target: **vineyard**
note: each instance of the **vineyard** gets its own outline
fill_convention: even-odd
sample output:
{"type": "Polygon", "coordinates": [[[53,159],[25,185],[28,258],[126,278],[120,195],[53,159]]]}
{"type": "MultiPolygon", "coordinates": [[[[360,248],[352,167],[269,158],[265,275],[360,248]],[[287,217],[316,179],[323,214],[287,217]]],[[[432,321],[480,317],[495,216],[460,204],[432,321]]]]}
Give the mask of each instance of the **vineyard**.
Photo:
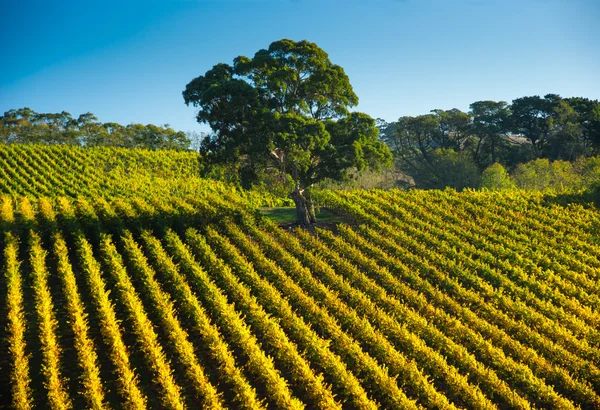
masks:
{"type": "MultiPolygon", "coordinates": [[[[214,180],[208,180],[198,177],[201,166],[199,154],[192,152],[104,147],[84,148],[76,146],[52,145],[0,144],[0,193],[12,196],[26,196],[31,198],[63,196],[74,198],[80,197],[127,198],[134,196],[147,198],[172,196],[183,197],[189,195],[201,195],[206,189],[216,193],[237,191],[231,186],[214,180]]],[[[266,193],[258,194],[254,192],[237,190],[238,195],[243,197],[254,206],[266,205],[271,206],[281,204],[282,200],[266,193]]]]}
{"type": "Polygon", "coordinates": [[[539,193],[509,193],[437,191],[322,191],[317,201],[347,221],[332,230],[318,229],[318,237],[301,230],[286,231],[256,212],[257,198],[216,182],[196,178],[197,157],[190,153],[157,154],[150,151],[53,147],[4,146],[0,148],[0,263],[3,273],[0,280],[0,402],[5,408],[141,408],[298,408],[345,408],[600,409],[600,212],[593,206],[539,193]]]}

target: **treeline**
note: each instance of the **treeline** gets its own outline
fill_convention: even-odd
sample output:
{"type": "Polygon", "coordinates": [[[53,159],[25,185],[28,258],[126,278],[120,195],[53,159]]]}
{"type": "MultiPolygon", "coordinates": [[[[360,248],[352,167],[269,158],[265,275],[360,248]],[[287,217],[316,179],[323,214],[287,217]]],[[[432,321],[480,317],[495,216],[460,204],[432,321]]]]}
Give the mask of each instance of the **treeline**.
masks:
{"type": "Polygon", "coordinates": [[[69,113],[65,111],[58,113],[38,113],[29,108],[7,110],[0,118],[0,142],[6,143],[41,144],[62,144],[84,146],[113,146],[131,148],[166,149],[185,150],[190,146],[190,140],[184,132],[175,130],[166,125],[162,126],[135,124],[123,125],[113,122],[101,123],[93,113],[84,113],[75,118],[69,113]]]}
{"type": "MultiPolygon", "coordinates": [[[[537,178],[536,172],[543,172],[542,178],[550,179],[553,174],[561,174],[567,178],[576,178],[576,174],[589,173],[587,165],[560,165],[574,162],[577,158],[594,156],[600,154],[600,101],[579,97],[563,98],[555,94],[548,94],[543,97],[531,96],[514,99],[511,104],[503,101],[480,101],[472,103],[467,113],[457,109],[445,110],[435,109],[428,114],[416,116],[402,116],[398,121],[389,123],[378,119],[381,140],[386,142],[394,154],[397,168],[411,177],[417,188],[443,188],[448,186],[460,189],[485,185],[487,176],[481,173],[492,165],[497,164],[513,174],[514,183],[529,177],[525,185],[532,185],[531,180],[537,178]],[[532,163],[525,169],[518,164],[532,163]]],[[[491,171],[500,172],[497,165],[491,171]]]]}
{"type": "Polygon", "coordinates": [[[484,170],[479,181],[479,187],[492,190],[513,189],[535,190],[540,191],[548,189],[558,191],[573,190],[597,189],[600,195],[600,156],[594,157],[580,157],[573,162],[560,160],[551,161],[546,158],[541,158],[517,165],[510,173],[499,163],[494,163],[484,170]]]}

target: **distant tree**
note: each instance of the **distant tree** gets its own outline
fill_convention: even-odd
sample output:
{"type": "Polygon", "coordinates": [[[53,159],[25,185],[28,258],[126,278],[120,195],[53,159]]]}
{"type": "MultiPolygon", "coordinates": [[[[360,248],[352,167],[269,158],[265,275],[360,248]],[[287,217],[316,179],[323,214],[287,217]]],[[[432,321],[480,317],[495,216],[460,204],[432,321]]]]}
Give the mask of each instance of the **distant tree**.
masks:
{"type": "Polygon", "coordinates": [[[444,148],[451,148],[457,151],[462,151],[465,143],[470,138],[470,118],[469,114],[455,108],[450,110],[435,109],[430,112],[438,117],[440,131],[439,136],[438,146],[444,148]]]}
{"type": "Polygon", "coordinates": [[[466,188],[479,188],[480,172],[477,165],[470,154],[465,152],[458,152],[449,148],[440,148],[432,151],[429,155],[429,161],[426,163],[420,163],[417,167],[410,175],[418,188],[427,189],[442,189],[448,187],[454,188],[460,191],[466,188]]]}
{"type": "Polygon", "coordinates": [[[511,119],[513,126],[513,131],[528,138],[534,148],[535,156],[553,160],[560,159],[572,161],[582,155],[592,155],[600,151],[600,105],[598,101],[581,98],[562,98],[556,94],[546,94],[543,99],[537,96],[519,98],[513,101],[511,119]]]}
{"type": "Polygon", "coordinates": [[[20,109],[12,109],[4,113],[4,114],[1,118],[3,126],[3,142],[11,143],[30,142],[34,137],[34,126],[36,113],[28,107],[25,107],[20,109]]]}
{"type": "Polygon", "coordinates": [[[393,152],[398,161],[400,167],[408,172],[415,171],[433,163],[431,153],[438,148],[445,148],[442,143],[443,139],[441,134],[439,117],[434,114],[427,114],[414,117],[408,116],[401,117],[395,124],[395,134],[388,140],[390,144],[394,149],[393,152]]]}
{"type": "Polygon", "coordinates": [[[341,179],[347,177],[349,171],[376,168],[391,161],[390,151],[378,138],[378,131],[372,118],[365,114],[349,112],[349,108],[357,104],[358,100],[342,67],[331,62],[327,54],[314,43],[303,41],[281,40],[272,43],[268,49],[259,50],[252,58],[241,56],[235,58],[232,65],[220,63],[189,83],[183,93],[185,103],[198,107],[197,121],[210,125],[214,133],[202,141],[201,154],[214,163],[238,162],[246,183],[256,180],[261,171],[268,168],[290,176],[295,184],[290,196],[295,201],[298,224],[310,228],[315,219],[307,189],[325,178],[341,179]]]}
{"type": "Polygon", "coordinates": [[[492,101],[480,101],[470,104],[471,128],[472,135],[477,139],[477,144],[473,153],[474,157],[480,165],[486,166],[490,163],[485,159],[489,156],[492,164],[496,163],[498,159],[498,149],[507,143],[506,134],[509,130],[510,111],[506,102],[502,101],[498,102],[492,101]]]}
{"type": "Polygon", "coordinates": [[[578,157],[585,154],[589,147],[588,141],[585,140],[584,132],[584,128],[580,117],[576,110],[564,100],[560,100],[553,106],[551,127],[548,138],[548,143],[545,149],[544,157],[554,160],[564,160],[573,161],[578,157]]]}
{"type": "Polygon", "coordinates": [[[577,187],[578,188],[588,189],[596,186],[600,188],[600,156],[593,156],[591,157],[580,157],[573,163],[573,167],[575,171],[581,178],[581,186],[577,187]]]}
{"type": "Polygon", "coordinates": [[[79,131],[79,144],[87,146],[95,146],[102,145],[107,138],[107,130],[94,114],[88,112],[81,115],[74,121],[79,131]]]}
{"type": "Polygon", "coordinates": [[[6,111],[0,118],[0,141],[8,143],[66,144],[88,146],[107,146],[136,147],[154,149],[174,149],[181,150],[188,149],[190,142],[183,132],[173,130],[167,123],[163,126],[132,124],[125,126],[115,123],[100,123],[95,115],[89,112],[80,115],[75,119],[66,111],[59,113],[38,113],[28,108],[6,111]]]}
{"type": "Polygon", "coordinates": [[[93,142],[96,144],[89,144],[93,146],[96,145],[102,145],[124,147],[130,147],[129,138],[129,134],[124,126],[120,124],[112,122],[107,123],[101,124],[106,131],[104,138],[93,142]]]}
{"type": "Polygon", "coordinates": [[[396,145],[399,140],[397,137],[397,122],[386,122],[384,119],[378,118],[376,120],[376,126],[379,131],[379,139],[385,143],[390,149],[393,153],[399,150],[402,146],[396,145]]]}
{"type": "Polygon", "coordinates": [[[501,164],[496,162],[484,170],[481,176],[481,180],[480,185],[481,188],[486,188],[490,190],[503,190],[516,188],[514,184],[505,168],[501,164]]]}
{"type": "Polygon", "coordinates": [[[169,149],[182,150],[189,148],[190,142],[184,132],[174,130],[167,124],[160,126],[150,124],[146,125],[138,124],[129,124],[126,128],[125,135],[129,136],[126,141],[129,146],[136,147],[141,147],[153,149],[169,149]]]}
{"type": "Polygon", "coordinates": [[[529,140],[535,150],[536,156],[538,157],[542,156],[549,141],[550,132],[552,128],[554,109],[558,102],[560,97],[554,94],[548,94],[543,98],[536,96],[530,96],[514,99],[511,105],[511,124],[513,132],[522,135],[529,140]]]}
{"type": "Polygon", "coordinates": [[[529,190],[542,190],[551,189],[560,191],[577,187],[581,185],[580,176],[575,171],[572,163],[565,161],[550,161],[546,158],[542,158],[520,164],[515,169],[512,174],[512,178],[518,188],[529,190]]]}
{"type": "Polygon", "coordinates": [[[169,126],[165,125],[165,127],[161,134],[163,138],[161,143],[158,146],[158,148],[163,149],[180,150],[184,150],[188,149],[190,145],[190,141],[186,135],[183,131],[177,131],[169,126]]]}
{"type": "Polygon", "coordinates": [[[600,102],[597,100],[591,100],[586,98],[576,97],[563,99],[577,114],[582,133],[581,137],[585,146],[585,155],[596,155],[600,153],[600,102]]]}
{"type": "Polygon", "coordinates": [[[457,109],[451,110],[433,110],[431,114],[422,115],[414,117],[408,116],[401,117],[397,122],[390,124],[380,121],[379,126],[382,133],[383,139],[393,152],[397,168],[403,173],[411,177],[418,188],[442,188],[449,186],[459,189],[466,187],[476,187],[479,172],[470,154],[464,150],[469,139],[469,115],[457,109]]]}
{"type": "Polygon", "coordinates": [[[201,148],[202,144],[202,141],[207,138],[208,138],[209,134],[205,132],[204,132],[189,131],[185,133],[187,138],[190,142],[190,146],[189,148],[193,151],[199,152],[201,148]]]}
{"type": "Polygon", "coordinates": [[[35,129],[39,131],[36,142],[52,144],[62,144],[77,145],[79,142],[79,133],[75,122],[70,113],[63,111],[60,113],[44,113],[35,115],[35,129]]]}
{"type": "MultiPolygon", "coordinates": [[[[434,152],[440,149],[450,149],[465,159],[470,154],[481,170],[498,162],[509,169],[513,169],[519,165],[540,158],[573,161],[577,158],[600,154],[600,101],[580,97],[562,98],[556,94],[547,94],[543,97],[530,96],[514,99],[511,105],[501,101],[478,101],[471,104],[469,114],[456,109],[450,110],[432,110],[431,114],[401,117],[398,121],[389,123],[381,119],[377,121],[380,137],[392,150],[396,166],[401,172],[413,177],[417,186],[425,188],[438,185],[444,170],[438,168],[443,162],[434,152]]],[[[527,179],[525,174],[530,173],[531,168],[520,177],[527,180],[526,185],[536,186],[535,178],[527,179]]],[[[555,175],[560,175],[561,171],[556,169],[555,175]]],[[[546,173],[542,172],[540,178],[545,178],[546,173]]],[[[452,158],[446,151],[446,159],[452,158]]],[[[548,184],[538,181],[540,186],[548,184]]]]}

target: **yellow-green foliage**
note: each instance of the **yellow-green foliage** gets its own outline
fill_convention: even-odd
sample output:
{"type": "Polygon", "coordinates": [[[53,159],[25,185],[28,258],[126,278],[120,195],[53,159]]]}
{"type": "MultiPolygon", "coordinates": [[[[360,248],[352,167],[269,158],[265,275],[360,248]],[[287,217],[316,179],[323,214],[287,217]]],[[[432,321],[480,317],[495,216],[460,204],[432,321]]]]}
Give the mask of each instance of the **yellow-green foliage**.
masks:
{"type": "MultiPolygon", "coordinates": [[[[32,409],[32,397],[29,358],[25,338],[27,324],[24,316],[23,307],[22,282],[20,271],[20,264],[17,259],[18,245],[16,238],[7,232],[4,239],[4,272],[7,289],[7,297],[6,301],[7,311],[7,331],[6,335],[10,357],[11,375],[12,406],[16,409],[32,409]]],[[[8,210],[4,207],[3,211],[8,210]]],[[[8,211],[3,213],[7,215],[8,211]]]]}
{"type": "Polygon", "coordinates": [[[2,196],[0,199],[0,221],[3,225],[13,223],[14,221],[14,211],[12,201],[10,197],[6,196],[2,196]]]}
{"type": "Polygon", "coordinates": [[[481,176],[480,185],[481,188],[485,188],[491,190],[504,190],[511,189],[515,188],[515,184],[512,181],[508,173],[504,167],[499,163],[494,163],[484,170],[481,176]]]}
{"type": "Polygon", "coordinates": [[[163,150],[133,149],[113,147],[92,147],[88,148],[64,145],[12,145],[0,144],[0,194],[34,197],[49,196],[125,198],[135,195],[150,198],[170,196],[202,195],[207,192],[220,193],[232,193],[243,196],[253,206],[276,206],[280,203],[289,203],[289,200],[278,198],[266,191],[244,191],[222,182],[200,178],[201,160],[198,154],[194,152],[163,150]]]}
{"type": "Polygon", "coordinates": [[[60,362],[61,348],[56,334],[57,324],[54,311],[54,306],[47,282],[49,274],[45,266],[46,253],[42,247],[38,233],[30,231],[29,238],[30,260],[35,303],[43,362],[42,369],[45,380],[44,384],[47,390],[48,400],[51,407],[55,409],[67,409],[71,407],[71,403],[66,391],[65,380],[61,375],[60,362]]]}
{"type": "Polygon", "coordinates": [[[95,260],[91,246],[80,232],[79,236],[75,238],[77,250],[87,283],[91,290],[105,343],[109,346],[110,357],[116,369],[118,378],[120,391],[124,407],[130,409],[143,409],[147,407],[147,399],[138,386],[137,377],[130,364],[128,350],[122,339],[121,330],[115,314],[114,308],[100,271],[99,263],[95,260]]]}
{"type": "MultiPolygon", "coordinates": [[[[270,349],[283,367],[293,375],[291,379],[298,384],[298,388],[302,390],[309,400],[314,401],[314,406],[329,408],[340,408],[340,404],[336,403],[330,390],[324,386],[322,378],[317,376],[310,368],[309,363],[299,354],[297,346],[288,338],[284,331],[265,311],[258,300],[252,296],[249,288],[243,285],[233,273],[229,265],[218,257],[203,238],[191,229],[187,231],[189,241],[199,257],[212,275],[226,289],[230,291],[239,308],[254,324],[259,334],[265,339],[262,345],[264,349],[270,349]]],[[[281,323],[285,329],[285,324],[281,323]]]]}
{"type": "Polygon", "coordinates": [[[165,408],[176,409],[184,409],[185,407],[182,401],[180,387],[176,384],[169,364],[158,341],[158,337],[153,330],[152,323],[148,318],[141,301],[138,296],[124,267],[121,258],[109,236],[104,236],[101,240],[101,251],[108,268],[116,282],[116,286],[133,324],[134,331],[142,348],[147,355],[157,383],[162,392],[162,404],[165,408]]]}
{"type": "MultiPolygon", "coordinates": [[[[303,267],[294,260],[287,260],[282,267],[288,272],[287,276],[281,267],[269,262],[261,252],[257,246],[250,241],[242,239],[236,243],[247,253],[251,255],[251,259],[259,266],[274,275],[273,280],[277,280],[278,287],[282,289],[290,285],[294,290],[290,292],[286,289],[285,296],[289,297],[296,296],[304,308],[303,312],[307,320],[323,329],[336,353],[340,354],[351,363],[356,363],[356,368],[351,370],[359,374],[363,374],[365,378],[364,382],[369,386],[369,390],[375,390],[378,398],[386,403],[387,407],[413,408],[415,406],[398,387],[396,383],[385,368],[378,366],[377,362],[362,350],[359,344],[354,341],[351,336],[342,330],[333,317],[328,314],[327,310],[320,309],[316,298],[301,289],[306,287],[307,283],[302,283],[303,267]]],[[[343,310],[337,320],[343,321],[357,319],[353,316],[349,320],[343,310]]],[[[267,242],[260,241],[261,245],[268,246],[267,242]]],[[[312,282],[309,286],[315,286],[312,282]]],[[[265,239],[263,236],[258,239],[265,239]]]]}
{"type": "Polygon", "coordinates": [[[148,232],[144,232],[142,236],[147,248],[168,282],[172,283],[174,296],[179,300],[183,310],[192,319],[195,333],[201,337],[209,350],[209,354],[218,362],[222,380],[229,385],[234,393],[234,407],[247,409],[264,408],[257,397],[257,393],[243,374],[240,368],[236,366],[234,356],[228,345],[223,339],[217,328],[210,323],[210,319],[186,280],[181,274],[173,261],[163,248],[159,240],[148,232]]]}
{"type": "Polygon", "coordinates": [[[70,321],[75,337],[75,346],[78,356],[78,363],[82,370],[82,384],[81,393],[86,399],[90,408],[97,409],[106,408],[104,396],[104,391],[98,365],[98,356],[93,343],[89,335],[89,329],[84,305],[81,300],[77,287],[75,276],[69,261],[67,245],[60,233],[56,233],[53,239],[54,243],[54,252],[57,262],[57,272],[62,282],[66,298],[67,309],[70,316],[70,321]]]}
{"type": "Polygon", "coordinates": [[[167,231],[166,238],[168,246],[180,263],[190,281],[194,283],[196,291],[206,298],[206,303],[210,304],[211,309],[218,312],[220,318],[219,325],[227,330],[231,334],[233,343],[245,351],[248,361],[247,366],[252,375],[263,385],[272,401],[280,408],[294,408],[299,409],[304,408],[303,403],[293,396],[287,382],[276,369],[272,358],[268,357],[260,347],[255,337],[248,326],[237,312],[227,302],[225,295],[219,290],[208,276],[202,267],[198,265],[187,247],[173,231],[167,231]]]}
{"type": "Polygon", "coordinates": [[[188,334],[182,327],[176,316],[176,310],[169,294],[163,290],[157,281],[153,269],[149,266],[148,262],[141,249],[129,231],[125,231],[123,240],[125,245],[125,251],[131,261],[134,271],[142,278],[145,285],[145,290],[151,298],[154,308],[161,319],[161,323],[164,327],[170,338],[169,342],[172,343],[186,369],[186,375],[196,391],[197,397],[203,400],[203,408],[212,409],[219,409],[223,408],[222,400],[216,389],[207,378],[196,356],[188,334]]]}
{"type": "Polygon", "coordinates": [[[574,162],[555,160],[557,161],[550,161],[544,158],[534,160],[520,164],[512,171],[512,180],[517,187],[526,190],[542,190],[567,191],[588,189],[600,186],[600,156],[594,157],[581,157],[574,162]]]}
{"type": "Polygon", "coordinates": [[[572,202],[577,197],[521,191],[321,191],[316,198],[347,222],[327,231],[284,230],[255,213],[249,197],[234,190],[204,186],[192,196],[168,195],[91,195],[73,199],[66,197],[1,197],[0,220],[5,305],[1,338],[5,344],[9,401],[14,408],[83,406],[87,408],[329,408],[466,408],[483,409],[508,408],[600,409],[600,212],[592,204],[572,202]]]}

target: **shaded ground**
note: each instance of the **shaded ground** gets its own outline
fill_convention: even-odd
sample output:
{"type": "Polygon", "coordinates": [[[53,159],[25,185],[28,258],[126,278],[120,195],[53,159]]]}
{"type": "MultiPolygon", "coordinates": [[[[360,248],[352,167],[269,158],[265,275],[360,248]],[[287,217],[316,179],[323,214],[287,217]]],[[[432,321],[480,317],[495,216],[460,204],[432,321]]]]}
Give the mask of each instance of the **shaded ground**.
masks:
{"type": "MultiPolygon", "coordinates": [[[[316,227],[330,230],[337,233],[337,224],[342,223],[350,225],[355,225],[354,221],[346,215],[335,212],[327,208],[316,208],[316,214],[317,222],[315,225],[316,227]]],[[[295,207],[276,207],[274,208],[262,208],[258,211],[264,216],[279,224],[283,229],[290,229],[294,226],[296,219],[296,211],[295,207]]]]}

